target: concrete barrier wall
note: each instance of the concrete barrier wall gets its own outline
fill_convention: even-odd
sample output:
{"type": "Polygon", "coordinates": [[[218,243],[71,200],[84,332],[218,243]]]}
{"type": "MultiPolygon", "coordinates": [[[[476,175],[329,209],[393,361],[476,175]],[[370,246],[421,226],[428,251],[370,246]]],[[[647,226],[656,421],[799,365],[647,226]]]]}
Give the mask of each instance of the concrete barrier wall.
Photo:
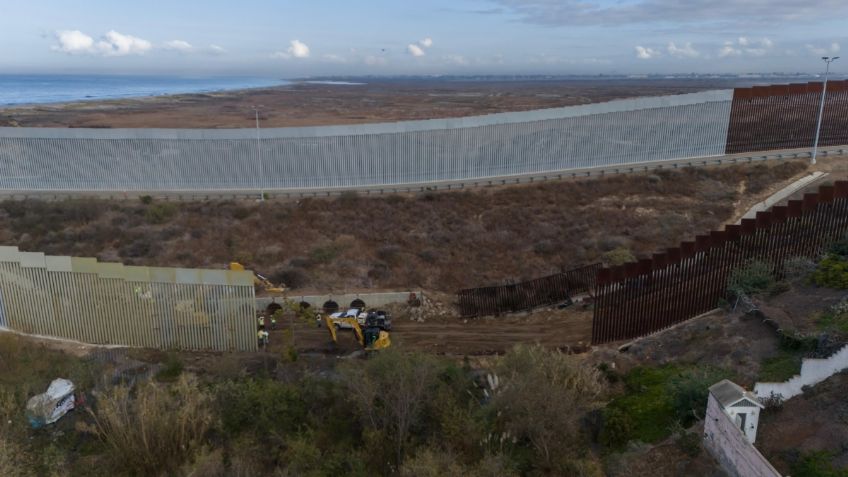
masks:
{"type": "Polygon", "coordinates": [[[779,397],[783,400],[802,394],[804,386],[813,386],[827,379],[840,371],[848,369],[848,344],[828,358],[824,359],[814,359],[806,358],[802,360],[801,373],[782,383],[764,382],[755,384],[754,393],[761,400],[767,399],[772,396],[779,397]]]}
{"type": "MultiPolygon", "coordinates": [[[[337,302],[341,311],[347,309],[354,300],[359,299],[363,300],[368,308],[379,307],[394,303],[404,303],[408,300],[410,293],[415,293],[417,297],[421,298],[424,294],[420,291],[385,292],[331,295],[289,295],[286,297],[296,302],[308,302],[313,309],[320,310],[326,302],[331,300],[337,302]]],[[[263,310],[273,301],[282,302],[282,298],[264,297],[258,297],[256,301],[258,309],[263,310]]]]}
{"type": "Polygon", "coordinates": [[[93,258],[49,256],[39,253],[21,252],[15,247],[0,247],[0,322],[10,329],[19,332],[68,339],[88,343],[172,349],[251,351],[257,349],[253,272],[125,266],[119,263],[101,263],[93,258]]]}
{"type": "Polygon", "coordinates": [[[704,423],[704,444],[706,448],[716,459],[724,470],[732,477],[780,477],[780,474],[769,462],[746,438],[744,434],[722,409],[719,403],[712,394],[710,394],[704,423]]]}
{"type": "Polygon", "coordinates": [[[622,164],[634,164],[680,158],[717,156],[725,152],[733,90],[721,90],[689,94],[620,100],[580,106],[460,118],[359,125],[250,130],[16,128],[0,128],[0,191],[126,191],[287,190],[414,184],[541,173],[622,164]]]}

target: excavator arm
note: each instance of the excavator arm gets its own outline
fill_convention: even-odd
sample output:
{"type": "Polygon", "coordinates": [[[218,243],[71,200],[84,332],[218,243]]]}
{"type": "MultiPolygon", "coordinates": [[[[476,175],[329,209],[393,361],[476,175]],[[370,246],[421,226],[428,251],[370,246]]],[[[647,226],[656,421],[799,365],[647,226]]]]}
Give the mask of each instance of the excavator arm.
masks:
{"type": "MultiPolygon", "coordinates": [[[[259,274],[254,272],[254,285],[262,288],[269,293],[282,293],[286,290],[283,286],[278,287],[265,277],[259,274]]],[[[245,267],[240,262],[230,262],[229,267],[230,271],[246,271],[245,267]]]]}
{"type": "Polygon", "coordinates": [[[361,346],[367,350],[376,350],[388,348],[391,344],[390,338],[388,333],[381,330],[377,339],[369,345],[366,345],[365,336],[361,327],[355,317],[347,317],[334,319],[329,316],[325,315],[324,320],[325,324],[329,331],[333,342],[338,343],[337,338],[336,323],[345,323],[351,325],[357,340],[361,346]]]}

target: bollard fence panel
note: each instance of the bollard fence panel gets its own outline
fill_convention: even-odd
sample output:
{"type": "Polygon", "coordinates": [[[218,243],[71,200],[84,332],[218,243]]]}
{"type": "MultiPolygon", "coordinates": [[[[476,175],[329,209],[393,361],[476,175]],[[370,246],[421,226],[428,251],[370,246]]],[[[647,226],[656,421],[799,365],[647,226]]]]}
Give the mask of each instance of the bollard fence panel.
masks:
{"type": "Polygon", "coordinates": [[[740,225],[727,225],[723,231],[714,231],[661,253],[654,254],[652,258],[618,267],[599,269],[597,275],[597,289],[593,321],[592,342],[598,344],[635,338],[659,331],[716,308],[726,293],[727,282],[732,271],[756,260],[769,263],[778,278],[782,277],[784,261],[793,257],[817,258],[832,243],[848,232],[848,181],[837,181],[834,186],[822,186],[817,193],[806,194],[802,200],[790,200],[786,206],[777,206],[766,212],[758,212],[755,219],[743,219],[740,225]]]}
{"type": "Polygon", "coordinates": [[[20,251],[15,247],[0,247],[0,292],[4,325],[10,329],[25,333],[63,338],[94,344],[106,344],[169,349],[248,351],[258,348],[255,333],[255,295],[252,273],[221,270],[182,269],[126,266],[119,263],[101,263],[92,258],[60,257],[20,251]]]}
{"type": "Polygon", "coordinates": [[[461,290],[456,294],[461,315],[466,317],[492,315],[521,311],[562,302],[577,294],[584,293],[593,293],[595,286],[595,277],[601,264],[593,264],[548,276],[513,284],[477,288],[461,290]]]}

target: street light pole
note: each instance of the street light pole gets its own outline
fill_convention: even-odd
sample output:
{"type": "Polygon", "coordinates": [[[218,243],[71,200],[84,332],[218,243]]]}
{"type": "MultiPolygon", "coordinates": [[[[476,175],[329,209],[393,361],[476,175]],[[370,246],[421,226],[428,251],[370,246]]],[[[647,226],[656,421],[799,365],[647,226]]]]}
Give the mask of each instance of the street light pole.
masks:
{"type": "Polygon", "coordinates": [[[816,164],[817,150],[819,139],[824,107],[827,88],[827,84],[829,72],[829,65],[840,57],[821,57],[826,63],[826,72],[824,80],[822,94],[818,116],[816,131],[811,161],[811,164],[816,164]]]}
{"type": "Polygon", "coordinates": [[[252,108],[255,113],[256,134],[257,154],[257,158],[259,163],[260,169],[260,173],[258,179],[260,186],[260,202],[265,201],[264,186],[264,165],[262,160],[261,151],[260,133],[259,114],[259,108],[262,106],[253,106],[252,108]]]}

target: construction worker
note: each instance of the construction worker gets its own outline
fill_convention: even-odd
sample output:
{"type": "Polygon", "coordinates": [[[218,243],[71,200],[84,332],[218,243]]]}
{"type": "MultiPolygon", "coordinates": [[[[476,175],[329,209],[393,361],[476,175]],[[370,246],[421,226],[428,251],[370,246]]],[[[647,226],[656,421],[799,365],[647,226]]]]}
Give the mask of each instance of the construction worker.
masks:
{"type": "Polygon", "coordinates": [[[272,330],[276,330],[276,319],[275,315],[277,314],[273,314],[270,316],[271,328],[272,330]]]}
{"type": "Polygon", "coordinates": [[[260,326],[257,335],[258,340],[260,348],[267,348],[269,341],[269,333],[265,330],[264,326],[260,326]]]}
{"type": "Polygon", "coordinates": [[[265,324],[265,319],[264,315],[259,315],[258,320],[258,325],[260,328],[264,328],[265,324]]]}

